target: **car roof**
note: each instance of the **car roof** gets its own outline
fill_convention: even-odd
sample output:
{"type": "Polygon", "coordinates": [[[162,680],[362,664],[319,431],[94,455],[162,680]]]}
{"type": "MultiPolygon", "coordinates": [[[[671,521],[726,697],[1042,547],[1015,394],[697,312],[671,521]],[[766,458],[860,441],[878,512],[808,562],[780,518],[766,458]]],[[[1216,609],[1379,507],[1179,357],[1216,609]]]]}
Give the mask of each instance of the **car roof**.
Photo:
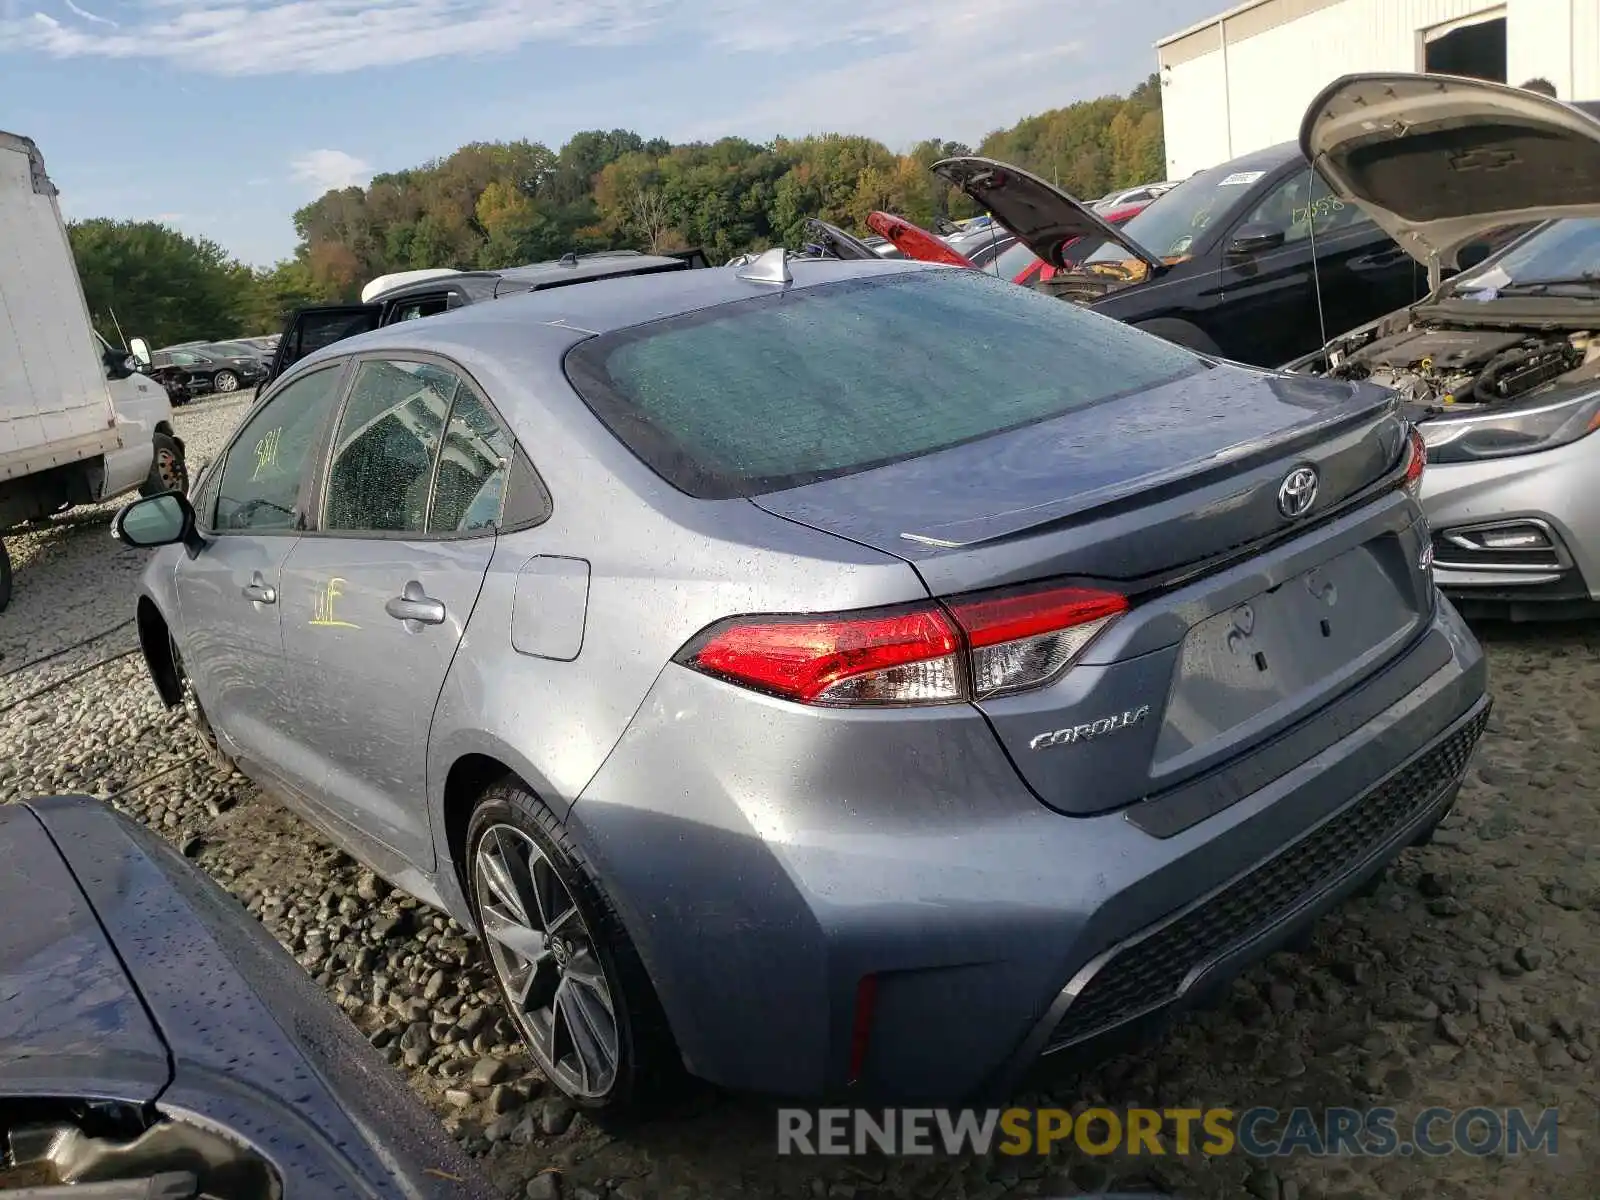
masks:
{"type": "Polygon", "coordinates": [[[494,270],[470,271],[406,282],[373,295],[367,303],[385,303],[413,294],[432,294],[454,288],[471,292],[478,298],[509,290],[531,290],[557,282],[564,283],[586,281],[646,270],[688,269],[688,264],[681,259],[632,251],[606,251],[593,254],[494,270]]]}
{"type": "MultiPolygon", "coordinates": [[[[419,321],[400,322],[333,343],[295,364],[294,375],[303,367],[354,353],[401,349],[452,355],[463,345],[520,358],[530,328],[544,326],[565,335],[564,340],[602,334],[775,292],[774,285],[743,278],[739,267],[721,267],[602,279],[584,287],[547,289],[468,306],[419,321]]],[[[870,260],[792,259],[787,263],[794,282],[785,289],[791,291],[842,280],[953,268],[909,260],[874,258],[870,260]]]]}
{"type": "Polygon", "coordinates": [[[1297,142],[1283,142],[1217,164],[1209,170],[1215,171],[1226,168],[1231,172],[1254,170],[1269,171],[1289,162],[1301,160],[1301,153],[1297,142]]]}

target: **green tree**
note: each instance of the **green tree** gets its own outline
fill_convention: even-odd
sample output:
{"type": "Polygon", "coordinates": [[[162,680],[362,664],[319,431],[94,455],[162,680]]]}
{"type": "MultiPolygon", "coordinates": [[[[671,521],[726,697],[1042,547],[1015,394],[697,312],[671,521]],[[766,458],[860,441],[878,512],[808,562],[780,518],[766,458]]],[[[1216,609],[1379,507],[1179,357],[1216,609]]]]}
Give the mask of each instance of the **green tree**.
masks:
{"type": "MultiPolygon", "coordinates": [[[[251,270],[229,260],[220,247],[148,222],[85,221],[70,228],[95,320],[109,336],[113,308],[124,330],[159,342],[272,330],[297,306],[355,299],[365,282],[396,270],[441,267],[491,269],[609,248],[660,250],[699,246],[715,261],[775,244],[800,245],[807,219],[816,216],[862,233],[868,213],[881,208],[925,226],[977,212],[974,204],[928,169],[940,159],[972,153],[964,143],[929,137],[899,155],[872,138],[836,133],[759,143],[738,137],[676,145],[621,129],[576,132],[558,151],[533,141],[474,142],[412,168],[375,175],[367,186],[331,190],[293,214],[298,243],[294,256],[267,269],[251,270]]],[[[1152,74],[1125,96],[1105,96],[1031,116],[982,140],[981,153],[1025,167],[1085,199],[1164,175],[1160,81],[1152,74]]]]}
{"type": "Polygon", "coordinates": [[[156,346],[200,338],[224,338],[243,334],[252,281],[250,273],[229,259],[222,247],[206,239],[189,237],[157,222],[116,221],[100,218],[70,223],[68,233],[92,318],[102,335],[115,342],[118,325],[128,337],[142,336],[156,346]]]}

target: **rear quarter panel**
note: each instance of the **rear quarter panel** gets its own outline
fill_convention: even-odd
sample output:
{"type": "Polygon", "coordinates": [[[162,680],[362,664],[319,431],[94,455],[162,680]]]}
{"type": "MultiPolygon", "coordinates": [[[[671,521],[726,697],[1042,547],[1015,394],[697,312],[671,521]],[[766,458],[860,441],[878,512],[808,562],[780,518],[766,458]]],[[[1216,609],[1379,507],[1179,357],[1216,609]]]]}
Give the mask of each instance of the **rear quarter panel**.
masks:
{"type": "MultiPolygon", "coordinates": [[[[692,636],[716,620],[740,613],[837,610],[903,602],[927,595],[914,570],[899,558],[774,517],[745,500],[694,501],[661,481],[601,426],[558,372],[531,381],[463,351],[458,355],[507,419],[552,496],[552,513],[543,525],[500,536],[484,584],[439,699],[429,737],[428,792],[439,854],[449,858],[443,815],[445,787],[452,765],[466,754],[487,754],[515,770],[560,816],[565,814],[622,735],[662,669],[692,636]],[[538,555],[586,562],[589,576],[581,628],[562,640],[580,647],[571,661],[518,652],[513,645],[513,617],[522,570],[538,555]]],[[[525,590],[525,604],[540,597],[525,590]]]]}

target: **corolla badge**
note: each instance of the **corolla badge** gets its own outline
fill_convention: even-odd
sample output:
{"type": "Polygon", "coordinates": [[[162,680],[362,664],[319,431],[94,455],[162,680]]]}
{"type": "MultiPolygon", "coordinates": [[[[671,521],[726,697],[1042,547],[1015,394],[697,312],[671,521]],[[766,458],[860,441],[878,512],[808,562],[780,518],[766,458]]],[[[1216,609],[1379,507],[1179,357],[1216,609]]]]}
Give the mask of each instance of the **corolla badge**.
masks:
{"type": "Polygon", "coordinates": [[[1316,470],[1307,464],[1292,469],[1281,483],[1277,493],[1277,507],[1284,517],[1294,519],[1304,516],[1313,506],[1318,492],[1319,480],[1316,470]]]}
{"type": "Polygon", "coordinates": [[[1150,705],[1143,705],[1136,709],[1125,711],[1120,714],[1039,734],[1030,740],[1029,748],[1035,751],[1058,746],[1072,745],[1132,727],[1141,723],[1150,715],[1150,705]]]}

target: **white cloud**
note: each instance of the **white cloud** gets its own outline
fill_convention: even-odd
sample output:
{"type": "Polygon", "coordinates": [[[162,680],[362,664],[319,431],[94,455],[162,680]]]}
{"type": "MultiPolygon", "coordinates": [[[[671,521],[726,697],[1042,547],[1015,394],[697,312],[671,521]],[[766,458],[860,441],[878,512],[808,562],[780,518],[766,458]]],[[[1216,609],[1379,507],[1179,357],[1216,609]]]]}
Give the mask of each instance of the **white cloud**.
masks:
{"type": "Polygon", "coordinates": [[[97,15],[82,8],[70,0],[63,0],[64,4],[72,13],[89,22],[114,28],[118,27],[117,21],[97,15]]]}
{"type": "Polygon", "coordinates": [[[372,172],[367,162],[344,151],[335,149],[317,149],[309,152],[291,163],[294,180],[305,184],[313,197],[319,197],[328,190],[364,185],[372,172]]]}
{"type": "MultiPolygon", "coordinates": [[[[42,11],[0,19],[0,47],[38,51],[61,58],[93,57],[181,60],[186,70],[225,75],[256,75],[290,72],[329,74],[438,58],[504,53],[532,44],[613,45],[675,35],[729,51],[794,56],[778,60],[778,70],[809,73],[826,64],[828,54],[895,53],[932,45],[958,48],[965,56],[1004,57],[1006,45],[1028,48],[1051,41],[1049,30],[1062,22],[1060,0],[879,0],[811,0],[800,9],[764,0],[387,0],[129,0],[119,10],[120,26],[64,0],[71,17],[59,18],[42,11]]],[[[920,81],[931,90],[952,81],[937,76],[920,81]]],[[[15,15],[27,12],[24,0],[6,7],[15,15]]]]}
{"type": "MultiPolygon", "coordinates": [[[[975,142],[990,130],[982,114],[1033,112],[1063,104],[1093,74],[1067,61],[1083,57],[1083,45],[1064,32],[1060,0],[932,0],[871,6],[827,0],[838,20],[822,23],[840,42],[838,52],[796,57],[788,79],[737,112],[710,114],[686,132],[689,137],[712,138],[726,134],[731,123],[750,136],[867,130],[896,147],[933,135],[975,142]]],[[[769,12],[765,26],[751,20],[725,39],[752,48],[779,48],[781,12],[769,12]],[[758,44],[763,35],[771,37],[770,47],[758,44]]],[[[1093,4],[1080,3],[1076,26],[1081,29],[1093,4]]],[[[739,0],[726,0],[726,8],[743,8],[739,0]]],[[[810,20],[788,28],[810,29],[810,20]]]]}

